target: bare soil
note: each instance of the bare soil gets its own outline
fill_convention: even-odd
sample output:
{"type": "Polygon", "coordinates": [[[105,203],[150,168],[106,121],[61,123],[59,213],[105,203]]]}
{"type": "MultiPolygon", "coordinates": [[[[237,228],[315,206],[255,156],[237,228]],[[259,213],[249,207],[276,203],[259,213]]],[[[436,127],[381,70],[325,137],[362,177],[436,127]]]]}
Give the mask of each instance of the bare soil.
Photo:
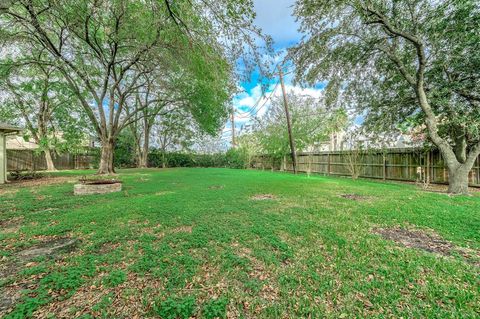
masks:
{"type": "Polygon", "coordinates": [[[278,198],[275,195],[271,194],[258,194],[250,197],[250,200],[260,201],[263,200],[274,200],[278,198]]]}
{"type": "Polygon", "coordinates": [[[33,180],[25,180],[9,181],[9,183],[5,185],[0,188],[0,191],[5,190],[11,187],[28,187],[43,186],[62,183],[69,182],[73,182],[75,181],[75,177],[69,177],[63,176],[65,177],[45,177],[33,180]]]}
{"type": "Polygon", "coordinates": [[[444,256],[450,256],[457,253],[464,257],[469,262],[479,266],[480,256],[480,252],[470,249],[459,247],[448,241],[432,231],[427,231],[416,229],[407,229],[396,226],[392,228],[377,228],[372,231],[385,239],[390,240],[405,247],[419,249],[444,256]]]}
{"type": "MultiPolygon", "coordinates": [[[[15,260],[8,262],[0,261],[0,277],[2,280],[6,280],[10,277],[15,275],[21,270],[37,263],[30,261],[36,258],[43,256],[53,258],[59,256],[61,252],[71,252],[76,248],[78,241],[77,239],[67,238],[56,238],[41,243],[27,249],[17,252],[15,260]]],[[[18,282],[14,282],[0,288],[0,316],[1,316],[9,311],[21,297],[21,290],[29,287],[26,283],[18,282]]]]}
{"type": "Polygon", "coordinates": [[[210,186],[209,189],[214,190],[223,189],[224,187],[224,185],[212,185],[214,186],[210,186]]]}
{"type": "Polygon", "coordinates": [[[366,196],[355,194],[342,194],[339,196],[345,199],[349,199],[355,201],[361,201],[366,200],[369,198],[366,196]]]}
{"type": "Polygon", "coordinates": [[[55,255],[61,252],[69,252],[75,249],[78,243],[78,239],[66,238],[57,238],[37,245],[33,247],[21,251],[17,254],[20,259],[25,260],[30,260],[42,256],[50,257],[55,255]]]}

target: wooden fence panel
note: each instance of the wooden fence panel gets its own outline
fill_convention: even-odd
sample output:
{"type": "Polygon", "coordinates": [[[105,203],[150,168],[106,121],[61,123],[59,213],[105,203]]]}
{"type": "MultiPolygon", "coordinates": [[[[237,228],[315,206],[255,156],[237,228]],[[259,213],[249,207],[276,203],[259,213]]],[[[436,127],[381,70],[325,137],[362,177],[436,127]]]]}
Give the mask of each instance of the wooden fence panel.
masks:
{"type": "MultiPolygon", "coordinates": [[[[436,150],[428,151],[412,148],[410,149],[392,149],[384,151],[370,151],[359,156],[358,161],[360,168],[360,176],[366,178],[407,181],[415,182],[425,179],[429,179],[431,183],[448,183],[448,171],[440,153],[436,150]]],[[[328,175],[349,176],[351,175],[349,168],[349,151],[343,151],[340,152],[300,153],[296,155],[298,163],[297,168],[299,172],[315,173],[328,175]]],[[[259,156],[254,158],[252,165],[253,168],[293,171],[293,168],[290,157],[285,157],[282,163],[273,163],[268,156],[259,156]]],[[[480,187],[480,158],[479,156],[470,174],[469,179],[470,185],[480,187]]]]}
{"type": "MultiPolygon", "coordinates": [[[[29,150],[7,150],[7,171],[39,171],[47,169],[46,161],[43,153],[39,153],[29,150]]],[[[66,153],[62,154],[53,154],[53,161],[56,168],[60,170],[81,169],[86,169],[93,168],[95,161],[95,156],[88,154],[75,154],[66,153]]]]}

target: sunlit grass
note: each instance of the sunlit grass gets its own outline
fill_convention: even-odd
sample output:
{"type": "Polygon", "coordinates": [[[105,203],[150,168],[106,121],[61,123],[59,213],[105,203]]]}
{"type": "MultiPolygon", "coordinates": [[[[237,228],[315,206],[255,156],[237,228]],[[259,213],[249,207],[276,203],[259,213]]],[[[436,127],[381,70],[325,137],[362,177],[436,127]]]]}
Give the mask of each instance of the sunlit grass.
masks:
{"type": "MultiPolygon", "coordinates": [[[[4,291],[24,283],[22,297],[7,318],[37,317],[128,318],[135,317],[188,318],[194,316],[202,318],[227,317],[231,318],[378,317],[478,317],[479,283],[478,266],[461,256],[444,257],[420,250],[402,247],[371,232],[373,228],[397,226],[433,231],[456,245],[478,254],[480,247],[480,196],[451,197],[441,194],[423,192],[411,185],[315,176],[311,177],[267,172],[218,169],[121,170],[118,177],[125,183],[122,193],[81,197],[73,197],[73,184],[68,182],[46,186],[26,187],[0,195],[1,220],[10,222],[2,230],[0,251],[5,265],[14,262],[18,251],[55,237],[71,237],[80,239],[77,249],[56,259],[43,258],[21,266],[13,278],[5,278],[1,284],[4,291]],[[361,195],[361,200],[344,199],[343,194],[361,195]],[[257,200],[256,195],[272,195],[257,200]]],[[[87,172],[65,172],[58,174],[75,179],[87,172]]]]}

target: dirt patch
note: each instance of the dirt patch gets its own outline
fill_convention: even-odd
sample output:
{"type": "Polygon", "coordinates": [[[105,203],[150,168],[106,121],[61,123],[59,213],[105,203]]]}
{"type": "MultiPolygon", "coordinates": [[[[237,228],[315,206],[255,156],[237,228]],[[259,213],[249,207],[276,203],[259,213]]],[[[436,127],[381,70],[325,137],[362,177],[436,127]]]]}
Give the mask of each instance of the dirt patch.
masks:
{"type": "Polygon", "coordinates": [[[180,227],[175,228],[170,232],[175,233],[192,233],[193,227],[194,226],[182,226],[180,227]]]}
{"type": "Polygon", "coordinates": [[[7,286],[0,290],[0,315],[1,317],[11,311],[12,311],[16,303],[20,300],[22,296],[21,291],[23,287],[9,286],[7,286]]]}
{"type": "Polygon", "coordinates": [[[5,234],[10,233],[16,233],[19,229],[24,219],[23,216],[19,216],[21,217],[17,217],[9,219],[4,220],[0,220],[0,231],[5,234]]]}
{"type": "Polygon", "coordinates": [[[374,233],[381,235],[384,239],[391,240],[406,247],[419,249],[444,256],[450,256],[456,253],[460,254],[468,261],[477,265],[478,267],[479,263],[480,253],[477,251],[459,247],[444,239],[439,235],[431,231],[427,231],[415,229],[407,229],[399,227],[394,227],[392,228],[378,228],[373,230],[374,233]]]}
{"type": "Polygon", "coordinates": [[[111,252],[116,250],[117,249],[122,245],[119,243],[117,243],[107,242],[102,244],[98,251],[98,253],[103,255],[111,252]]]}
{"type": "MultiPolygon", "coordinates": [[[[438,184],[430,184],[426,186],[419,184],[415,184],[422,190],[426,192],[429,192],[443,194],[451,196],[456,196],[453,194],[448,193],[448,185],[438,184]]],[[[480,192],[480,188],[474,187],[469,187],[468,191],[470,192],[468,193],[476,193],[480,192]]]]}
{"type": "Polygon", "coordinates": [[[69,238],[58,238],[56,239],[50,240],[34,246],[30,248],[20,251],[17,255],[20,259],[25,261],[34,259],[38,257],[51,257],[56,255],[62,252],[69,252],[73,251],[76,247],[79,241],[77,239],[69,238]]]}
{"type": "Polygon", "coordinates": [[[157,196],[162,196],[167,195],[175,193],[171,191],[161,191],[154,194],[157,196]]]}
{"type": "Polygon", "coordinates": [[[369,197],[357,194],[341,194],[340,197],[342,198],[351,200],[356,201],[364,201],[369,199],[369,197]]]}
{"type": "Polygon", "coordinates": [[[69,182],[67,183],[72,183],[75,181],[75,177],[44,177],[39,179],[33,180],[28,180],[10,181],[4,189],[7,189],[11,187],[15,187],[19,186],[24,187],[28,187],[43,186],[64,183],[69,182]]]}
{"type": "Polygon", "coordinates": [[[102,285],[86,284],[79,288],[71,298],[65,299],[59,296],[51,302],[38,310],[34,314],[34,318],[74,318],[86,315],[96,318],[104,316],[111,318],[144,318],[148,317],[147,313],[151,310],[153,299],[145,303],[145,294],[152,294],[163,289],[162,281],[158,279],[131,273],[128,273],[126,281],[114,288],[108,288],[102,285]],[[102,304],[106,305],[102,307],[97,307],[102,304]]]}
{"type": "MultiPolygon", "coordinates": [[[[55,238],[41,243],[30,248],[21,251],[16,254],[14,259],[8,260],[1,260],[0,265],[0,278],[7,280],[17,275],[20,270],[37,265],[35,262],[31,262],[32,259],[45,256],[45,257],[54,258],[62,252],[68,252],[73,251],[79,242],[77,239],[67,238],[55,238]]],[[[0,288],[0,316],[10,312],[22,295],[22,290],[27,289],[31,289],[36,284],[32,283],[24,283],[15,281],[13,284],[6,286],[0,288]]]]}
{"type": "Polygon", "coordinates": [[[267,200],[274,200],[278,198],[275,195],[271,194],[258,194],[250,197],[250,200],[258,201],[267,200]]]}
{"type": "Polygon", "coordinates": [[[251,278],[254,278],[262,282],[262,287],[258,295],[263,299],[271,302],[279,299],[279,290],[278,288],[272,279],[272,274],[268,270],[263,262],[259,260],[252,255],[252,250],[249,248],[241,246],[239,243],[235,242],[231,244],[235,250],[236,254],[241,257],[249,260],[251,268],[247,275],[251,278]]]}
{"type": "Polygon", "coordinates": [[[13,188],[9,188],[8,186],[6,187],[4,187],[0,188],[0,196],[3,195],[13,195],[17,193],[18,191],[18,189],[13,188]]]}
{"type": "Polygon", "coordinates": [[[224,189],[225,186],[223,185],[213,185],[209,187],[209,189],[214,190],[224,189]]]}

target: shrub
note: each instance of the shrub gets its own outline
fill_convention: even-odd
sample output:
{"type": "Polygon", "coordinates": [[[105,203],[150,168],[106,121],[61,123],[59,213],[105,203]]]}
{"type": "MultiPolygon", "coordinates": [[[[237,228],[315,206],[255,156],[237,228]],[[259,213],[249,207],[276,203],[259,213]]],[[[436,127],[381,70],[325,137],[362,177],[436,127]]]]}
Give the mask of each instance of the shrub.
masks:
{"type": "Polygon", "coordinates": [[[246,150],[242,148],[235,149],[233,148],[229,150],[228,150],[225,156],[227,164],[227,167],[232,168],[243,169],[247,167],[248,161],[248,154],[246,150]]]}
{"type": "Polygon", "coordinates": [[[44,177],[44,174],[34,171],[28,171],[24,172],[20,171],[14,171],[10,173],[10,180],[30,180],[39,179],[44,177]]]}
{"type": "Polygon", "coordinates": [[[226,167],[227,163],[225,154],[220,153],[216,154],[204,154],[182,153],[164,153],[155,149],[154,151],[150,152],[148,159],[149,165],[151,167],[226,167]]]}

